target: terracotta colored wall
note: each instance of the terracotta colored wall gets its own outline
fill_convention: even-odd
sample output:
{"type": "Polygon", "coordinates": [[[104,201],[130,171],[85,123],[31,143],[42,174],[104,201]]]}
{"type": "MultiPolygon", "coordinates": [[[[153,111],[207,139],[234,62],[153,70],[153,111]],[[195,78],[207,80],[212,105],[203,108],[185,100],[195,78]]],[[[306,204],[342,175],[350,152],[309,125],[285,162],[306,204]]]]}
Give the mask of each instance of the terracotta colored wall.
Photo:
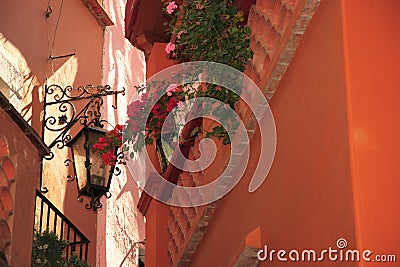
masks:
{"type": "MultiPolygon", "coordinates": [[[[346,82],[348,103],[349,133],[351,160],[357,231],[357,241],[360,248],[369,249],[379,254],[397,254],[400,246],[399,236],[400,213],[398,205],[400,198],[400,185],[398,163],[399,140],[400,128],[398,121],[400,110],[398,103],[400,93],[398,89],[398,74],[400,66],[400,53],[399,49],[400,33],[398,26],[400,22],[400,5],[398,1],[391,0],[383,1],[354,1],[340,1],[343,14],[345,55],[346,61],[346,82]]],[[[397,266],[397,264],[379,263],[364,266],[397,266]]]]}
{"type": "MultiPolygon", "coordinates": [[[[245,175],[235,189],[221,200],[209,225],[208,231],[198,248],[190,266],[231,266],[235,258],[242,250],[246,235],[260,226],[261,245],[267,245],[271,249],[309,249],[322,250],[330,246],[336,247],[337,238],[346,238],[350,248],[356,247],[352,187],[349,162],[345,80],[342,30],[339,1],[323,1],[309,27],[298,51],[270,104],[275,117],[277,130],[277,149],[274,163],[265,183],[253,194],[248,193],[247,188],[258,159],[257,151],[260,146],[259,132],[256,132],[251,145],[251,160],[245,175]]],[[[287,266],[288,262],[263,262],[258,266],[287,266]]],[[[336,262],[334,266],[353,266],[356,264],[336,262]]],[[[325,261],[319,266],[332,266],[332,262],[325,261]]],[[[305,266],[305,262],[298,265],[305,266]]]]}
{"type": "Polygon", "coordinates": [[[4,192],[5,186],[2,181],[1,192],[2,210],[10,204],[12,208],[12,212],[9,217],[2,218],[2,225],[0,235],[1,244],[4,240],[4,232],[3,223],[6,222],[11,233],[11,244],[5,251],[11,266],[30,266],[32,241],[34,216],[34,208],[36,181],[39,172],[40,160],[37,150],[24,135],[18,127],[4,111],[0,110],[0,138],[6,141],[6,155],[1,148],[0,154],[1,162],[5,165],[0,168],[0,170],[4,169],[9,180],[9,192],[11,192],[12,198],[11,203],[4,203],[4,192]],[[3,160],[8,160],[12,165],[6,166],[3,160]]]}
{"type": "Polygon", "coordinates": [[[167,231],[168,216],[169,208],[166,204],[153,200],[146,214],[146,263],[145,261],[146,266],[168,266],[169,259],[167,254],[168,246],[169,239],[170,237],[167,231]]]}
{"type": "MultiPolygon", "coordinates": [[[[400,6],[396,0],[381,1],[337,1],[322,1],[287,71],[270,103],[276,122],[278,140],[275,161],[266,181],[256,192],[249,194],[247,189],[258,160],[258,152],[260,148],[260,133],[256,132],[251,144],[251,160],[245,175],[235,189],[219,202],[207,231],[191,261],[189,266],[231,266],[243,249],[246,236],[255,229],[260,228],[260,246],[268,245],[269,249],[312,249],[319,251],[330,247],[337,248],[336,241],[340,238],[347,239],[348,249],[370,249],[375,254],[396,254],[400,244],[397,237],[400,217],[397,207],[399,192],[397,153],[399,146],[398,105],[397,74],[400,63],[398,17],[400,6]]],[[[162,266],[165,254],[159,253],[166,249],[163,223],[157,225],[158,215],[163,214],[153,200],[147,215],[147,253],[153,257],[147,262],[149,266],[162,266]]],[[[333,262],[326,259],[318,266],[395,266],[395,263],[333,262]]],[[[276,257],[274,262],[263,262],[257,266],[287,266],[288,262],[277,262],[276,257]]],[[[309,263],[299,262],[297,266],[309,266],[309,263]]]]}
{"type": "MultiPolygon", "coordinates": [[[[103,199],[103,209],[99,211],[97,235],[98,237],[98,244],[97,253],[98,257],[96,266],[127,266],[137,266],[138,260],[138,245],[136,242],[144,241],[145,235],[144,217],[136,207],[140,194],[136,181],[132,178],[137,173],[130,173],[126,167],[121,175],[113,177],[110,190],[112,197],[109,199],[103,199]]],[[[124,29],[125,10],[126,0],[109,0],[104,2],[104,6],[115,25],[107,28],[105,34],[105,38],[103,52],[103,84],[109,84],[113,89],[118,90],[126,89],[126,96],[118,96],[118,109],[116,110],[111,107],[113,103],[112,98],[108,98],[104,108],[106,108],[104,114],[108,114],[107,118],[112,125],[125,123],[127,119],[127,103],[136,95],[136,91],[134,87],[142,83],[145,79],[145,61],[143,53],[131,45],[129,41],[125,38],[124,29]]],[[[144,170],[144,164],[140,162],[136,162],[138,172],[144,170]]]]}
{"type": "MultiPolygon", "coordinates": [[[[167,253],[170,236],[167,230],[168,220],[169,206],[153,199],[146,214],[146,266],[168,266],[169,258],[167,253]]],[[[146,66],[147,70],[147,79],[158,72],[175,64],[172,60],[169,60],[165,52],[165,43],[155,43],[146,66]]],[[[151,150],[148,152],[152,161],[157,162],[157,158],[151,156],[151,150]]]]}

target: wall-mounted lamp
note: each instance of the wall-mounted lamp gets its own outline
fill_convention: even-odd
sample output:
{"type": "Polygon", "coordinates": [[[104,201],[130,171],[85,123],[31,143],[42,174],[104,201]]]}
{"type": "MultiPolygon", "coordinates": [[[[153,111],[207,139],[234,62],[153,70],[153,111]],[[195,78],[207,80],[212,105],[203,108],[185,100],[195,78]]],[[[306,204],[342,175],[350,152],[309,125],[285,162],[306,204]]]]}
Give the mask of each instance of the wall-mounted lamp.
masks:
{"type": "MultiPolygon", "coordinates": [[[[102,160],[100,155],[94,151],[93,145],[100,137],[105,136],[106,132],[103,128],[107,121],[101,119],[101,113],[100,108],[103,103],[102,97],[110,95],[115,95],[113,108],[117,109],[117,94],[125,95],[125,89],[120,91],[115,91],[111,90],[110,86],[91,86],[91,85],[75,88],[68,86],[64,88],[58,85],[49,85],[45,84],[45,89],[44,106],[42,126],[42,138],[45,142],[45,133],[50,132],[57,133],[48,146],[51,149],[55,147],[59,149],[66,147],[71,148],[72,155],[72,159],[65,160],[66,166],[73,164],[74,175],[67,175],[69,181],[76,181],[78,189],[78,200],[82,201],[82,196],[86,196],[90,198],[89,202],[85,207],[95,211],[102,206],[100,199],[103,195],[110,197],[109,188],[113,174],[118,175],[121,171],[118,167],[111,165],[105,165],[102,160]],[[77,123],[83,126],[73,138],[70,134],[70,130],[77,123]],[[81,100],[83,108],[77,113],[74,103],[81,100]],[[57,110],[57,116],[52,113],[57,110]]],[[[42,188],[43,173],[40,174],[40,190],[45,193],[49,190],[46,187],[42,188]]],[[[115,157],[119,158],[123,156],[122,152],[118,153],[118,148],[115,148],[115,157]]],[[[45,156],[43,160],[52,160],[54,157],[53,151],[49,156],[45,156]]]]}

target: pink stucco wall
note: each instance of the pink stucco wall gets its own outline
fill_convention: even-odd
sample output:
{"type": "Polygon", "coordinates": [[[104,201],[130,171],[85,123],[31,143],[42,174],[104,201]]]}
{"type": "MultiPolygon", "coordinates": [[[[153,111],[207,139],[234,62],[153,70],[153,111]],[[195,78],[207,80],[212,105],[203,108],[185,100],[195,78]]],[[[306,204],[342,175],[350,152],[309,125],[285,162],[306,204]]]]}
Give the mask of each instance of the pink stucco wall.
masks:
{"type": "MultiPolygon", "coordinates": [[[[50,85],[54,83],[64,86],[70,85],[77,86],[91,84],[97,85],[101,83],[103,38],[103,29],[98,23],[93,15],[81,0],[61,1],[50,1],[40,0],[36,1],[24,0],[19,1],[5,0],[1,2],[0,15],[0,53],[2,57],[0,61],[0,76],[5,82],[16,81],[19,76],[21,80],[15,87],[22,97],[9,99],[11,102],[37,132],[41,133],[41,116],[43,96],[43,87],[46,77],[50,85]],[[74,56],[49,61],[49,56],[61,56],[75,52],[74,56]],[[47,18],[45,13],[50,5],[52,12],[47,18]],[[8,61],[12,67],[8,67],[3,62],[8,61]]],[[[87,236],[91,243],[89,247],[89,262],[94,265],[96,258],[95,250],[96,246],[96,214],[86,211],[83,204],[76,201],[76,187],[64,179],[70,173],[63,163],[68,156],[67,150],[55,150],[55,158],[51,161],[45,163],[43,175],[43,185],[50,189],[46,197],[77,226],[80,231],[87,236]]],[[[22,230],[19,238],[30,239],[33,228],[28,219],[21,219],[20,229],[29,229],[29,231],[22,230]]],[[[39,174],[31,175],[33,183],[28,185],[34,189],[39,174]]],[[[22,199],[18,204],[23,208],[30,205],[22,199]]],[[[22,167],[28,170],[32,167],[25,162],[21,161],[22,167]]],[[[28,146],[18,139],[21,143],[17,148],[21,149],[28,146]]],[[[22,263],[16,263],[11,266],[29,266],[22,263]]],[[[21,250],[25,253],[30,254],[30,248],[21,250]]],[[[46,143],[50,143],[50,138],[46,135],[46,143]]],[[[7,129],[4,125],[0,123],[0,128],[7,129]]],[[[29,247],[31,242],[26,241],[29,247]]]]}
{"type": "MultiPolygon", "coordinates": [[[[140,194],[136,183],[127,169],[125,169],[120,176],[114,176],[110,190],[112,197],[103,202],[103,209],[98,213],[97,266],[101,267],[106,266],[137,266],[138,247],[135,243],[144,239],[144,219],[142,215],[136,207],[140,194]]],[[[126,114],[126,105],[129,101],[136,93],[134,86],[143,82],[145,78],[145,59],[143,53],[132,46],[128,40],[124,38],[124,21],[126,0],[105,0],[104,7],[115,25],[107,28],[105,34],[103,60],[103,84],[109,84],[114,89],[120,90],[126,87],[127,95],[118,97],[118,109],[114,110],[111,106],[113,103],[111,98],[108,99],[106,106],[108,117],[107,119],[113,124],[125,122],[127,118],[126,114]]]]}

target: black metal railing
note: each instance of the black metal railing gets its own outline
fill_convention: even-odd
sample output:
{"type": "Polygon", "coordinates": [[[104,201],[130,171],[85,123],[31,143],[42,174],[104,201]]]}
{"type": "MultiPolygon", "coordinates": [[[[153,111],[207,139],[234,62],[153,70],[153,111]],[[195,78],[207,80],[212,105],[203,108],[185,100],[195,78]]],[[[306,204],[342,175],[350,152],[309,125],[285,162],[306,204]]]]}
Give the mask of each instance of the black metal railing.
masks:
{"type": "Polygon", "coordinates": [[[65,215],[61,212],[38,190],[36,190],[36,200],[35,221],[34,225],[35,229],[39,234],[47,230],[48,231],[56,233],[61,240],[65,240],[69,243],[65,249],[66,258],[68,259],[74,251],[80,259],[86,261],[88,256],[88,248],[90,241],[78,229],[65,215]]]}

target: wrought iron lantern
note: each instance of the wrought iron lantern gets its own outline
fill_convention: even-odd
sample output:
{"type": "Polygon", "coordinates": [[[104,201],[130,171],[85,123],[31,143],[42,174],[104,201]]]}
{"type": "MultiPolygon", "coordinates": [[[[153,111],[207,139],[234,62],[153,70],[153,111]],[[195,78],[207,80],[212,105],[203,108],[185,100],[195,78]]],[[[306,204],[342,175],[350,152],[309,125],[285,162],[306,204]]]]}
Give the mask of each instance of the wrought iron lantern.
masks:
{"type": "MultiPolygon", "coordinates": [[[[108,165],[104,164],[101,156],[97,153],[93,147],[93,144],[97,142],[98,139],[106,135],[106,131],[102,128],[84,127],[72,140],[67,143],[67,146],[72,148],[71,149],[73,160],[72,159],[75,178],[78,190],[78,199],[82,196],[87,196],[91,198],[88,208],[92,208],[96,209],[101,207],[101,204],[99,200],[101,196],[106,195],[107,197],[115,165],[108,165]]],[[[115,148],[114,154],[117,158],[117,148],[115,148]]]]}
{"type": "MultiPolygon", "coordinates": [[[[114,165],[104,164],[101,155],[95,151],[93,146],[100,138],[105,136],[106,132],[103,128],[107,121],[101,119],[101,115],[100,108],[103,103],[102,97],[110,95],[115,95],[113,108],[117,109],[116,94],[124,94],[125,90],[119,91],[112,91],[109,86],[89,86],[74,88],[69,86],[64,88],[58,85],[46,85],[45,90],[44,107],[42,127],[42,137],[45,142],[45,132],[59,133],[48,146],[51,149],[55,147],[59,149],[66,147],[71,148],[72,159],[65,159],[65,166],[73,165],[74,175],[66,175],[69,181],[76,180],[78,191],[78,201],[83,201],[82,196],[89,197],[90,201],[84,206],[88,209],[92,209],[95,211],[102,206],[100,199],[103,196],[110,197],[109,190],[112,176],[120,174],[121,170],[114,165]],[[75,124],[83,126],[73,138],[70,134],[71,129],[75,124]],[[78,101],[86,101],[82,108],[78,113],[73,102],[78,101]],[[53,115],[55,111],[58,111],[58,117],[53,115]]],[[[114,156],[119,159],[124,156],[122,152],[118,153],[118,147],[115,147],[114,156]]],[[[42,173],[40,178],[40,188],[43,193],[47,193],[48,189],[42,186],[42,173]]],[[[54,153],[52,153],[43,159],[50,160],[54,158],[54,153]]]]}

